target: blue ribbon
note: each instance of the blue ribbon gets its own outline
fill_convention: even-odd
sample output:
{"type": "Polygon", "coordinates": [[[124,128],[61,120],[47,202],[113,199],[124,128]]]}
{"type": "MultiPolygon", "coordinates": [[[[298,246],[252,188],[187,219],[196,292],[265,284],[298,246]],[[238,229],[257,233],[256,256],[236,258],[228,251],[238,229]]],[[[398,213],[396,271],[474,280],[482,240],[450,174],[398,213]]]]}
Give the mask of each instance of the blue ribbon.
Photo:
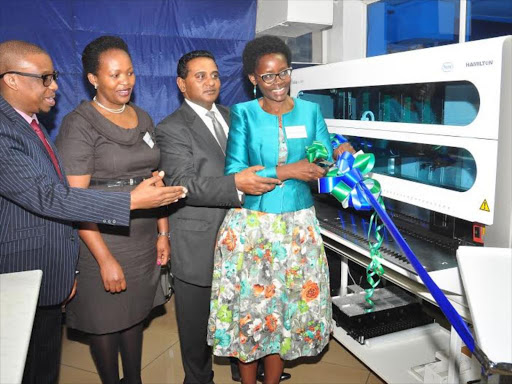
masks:
{"type": "Polygon", "coordinates": [[[319,193],[330,193],[333,189],[339,182],[343,180],[343,177],[339,176],[335,176],[337,177],[323,177],[319,179],[318,180],[318,187],[319,193]]]}
{"type": "MultiPolygon", "coordinates": [[[[352,188],[349,206],[353,206],[356,209],[366,209],[367,205],[373,207],[388,230],[421,279],[436,301],[444,314],[471,352],[475,351],[475,341],[467,325],[449,301],[446,296],[433,280],[428,273],[423,267],[383,207],[382,207],[364,182],[365,180],[358,169],[353,168],[354,158],[351,153],[345,152],[338,159],[337,163],[340,171],[340,175],[335,177],[327,177],[319,180],[319,193],[329,193],[341,181],[352,188]]],[[[346,140],[337,134],[335,138],[331,138],[331,144],[335,148],[346,140]]]]}
{"type": "Polygon", "coordinates": [[[368,201],[378,214],[380,218],[407,258],[425,285],[432,295],[447,318],[471,352],[474,352],[475,346],[475,341],[467,325],[449,301],[442,291],[432,279],[428,273],[423,267],[387,213],[380,205],[364,183],[358,183],[357,187],[361,189],[368,201]]]}

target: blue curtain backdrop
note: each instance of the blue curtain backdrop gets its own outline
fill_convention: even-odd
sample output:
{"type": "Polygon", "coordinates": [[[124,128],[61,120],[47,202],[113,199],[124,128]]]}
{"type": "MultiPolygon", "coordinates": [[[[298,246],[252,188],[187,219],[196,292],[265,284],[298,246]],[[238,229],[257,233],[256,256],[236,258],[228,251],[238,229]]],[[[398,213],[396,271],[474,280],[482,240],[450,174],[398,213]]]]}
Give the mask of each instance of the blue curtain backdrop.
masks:
{"type": "Polygon", "coordinates": [[[15,39],[28,41],[39,45],[49,52],[55,67],[60,73],[57,104],[49,115],[42,117],[54,139],[63,117],[78,105],[81,100],[91,98],[93,91],[82,72],[81,54],[85,46],[96,37],[107,34],[118,35],[126,41],[130,49],[137,78],[132,100],[150,114],[156,124],[180,105],[182,100],[176,84],[176,61],[186,52],[198,49],[209,49],[216,57],[221,75],[222,86],[219,102],[229,106],[248,99],[247,82],[242,73],[241,55],[246,42],[254,37],[257,0],[2,0],[0,8],[0,41],[15,39]]]}

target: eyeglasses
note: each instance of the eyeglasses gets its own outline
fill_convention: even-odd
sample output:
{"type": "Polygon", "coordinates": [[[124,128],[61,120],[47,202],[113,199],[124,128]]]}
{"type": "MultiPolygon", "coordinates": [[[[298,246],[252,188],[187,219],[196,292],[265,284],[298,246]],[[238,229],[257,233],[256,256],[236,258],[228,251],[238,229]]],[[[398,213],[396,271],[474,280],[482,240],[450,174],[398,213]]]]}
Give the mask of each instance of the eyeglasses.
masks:
{"type": "Polygon", "coordinates": [[[261,74],[263,75],[255,74],[258,76],[267,84],[271,84],[275,81],[277,76],[282,80],[284,80],[291,76],[292,70],[291,66],[290,68],[285,69],[278,73],[271,73],[261,74]]]}
{"type": "Polygon", "coordinates": [[[36,74],[22,72],[14,71],[8,71],[0,75],[0,78],[7,74],[16,74],[22,76],[37,78],[41,79],[42,80],[45,87],[49,87],[52,83],[52,82],[57,80],[59,76],[59,72],[55,71],[49,74],[40,75],[36,74]]]}

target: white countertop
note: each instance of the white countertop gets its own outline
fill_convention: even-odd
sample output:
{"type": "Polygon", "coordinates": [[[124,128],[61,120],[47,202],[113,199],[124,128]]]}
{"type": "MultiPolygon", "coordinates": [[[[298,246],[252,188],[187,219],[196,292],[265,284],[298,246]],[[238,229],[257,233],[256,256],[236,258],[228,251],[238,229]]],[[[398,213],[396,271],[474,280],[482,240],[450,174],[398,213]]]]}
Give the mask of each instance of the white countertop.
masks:
{"type": "Polygon", "coordinates": [[[21,383],[31,334],[34,317],[38,300],[40,286],[43,272],[39,270],[3,274],[0,274],[0,383],[8,383],[10,384],[21,383]]]}
{"type": "Polygon", "coordinates": [[[501,362],[512,363],[512,248],[474,247],[460,246],[457,252],[457,257],[473,320],[474,327],[478,344],[491,361],[497,363],[501,362]]]}

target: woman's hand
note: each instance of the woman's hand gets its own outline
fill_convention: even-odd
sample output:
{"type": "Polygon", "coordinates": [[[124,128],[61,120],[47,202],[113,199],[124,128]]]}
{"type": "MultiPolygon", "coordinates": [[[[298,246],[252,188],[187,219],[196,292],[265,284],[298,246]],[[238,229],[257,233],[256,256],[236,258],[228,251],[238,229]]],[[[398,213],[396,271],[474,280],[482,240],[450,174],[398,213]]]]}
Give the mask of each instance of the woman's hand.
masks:
{"type": "Polygon", "coordinates": [[[344,152],[347,151],[353,154],[356,152],[349,142],[345,142],[341,144],[333,151],[333,156],[334,160],[337,160],[340,155],[344,152]]]}
{"type": "Polygon", "coordinates": [[[157,249],[157,261],[156,261],[158,265],[166,265],[170,257],[170,249],[171,251],[169,239],[167,236],[158,236],[157,241],[156,247],[157,249]]]}
{"type": "Polygon", "coordinates": [[[278,176],[281,180],[292,179],[296,179],[308,182],[317,180],[325,175],[326,170],[316,164],[310,163],[306,158],[297,162],[277,167],[277,172],[278,176]]]}
{"type": "Polygon", "coordinates": [[[125,278],[124,273],[120,265],[114,257],[110,257],[109,259],[103,262],[100,266],[100,272],[103,282],[105,290],[111,293],[118,293],[125,290],[127,286],[125,278]]]}

